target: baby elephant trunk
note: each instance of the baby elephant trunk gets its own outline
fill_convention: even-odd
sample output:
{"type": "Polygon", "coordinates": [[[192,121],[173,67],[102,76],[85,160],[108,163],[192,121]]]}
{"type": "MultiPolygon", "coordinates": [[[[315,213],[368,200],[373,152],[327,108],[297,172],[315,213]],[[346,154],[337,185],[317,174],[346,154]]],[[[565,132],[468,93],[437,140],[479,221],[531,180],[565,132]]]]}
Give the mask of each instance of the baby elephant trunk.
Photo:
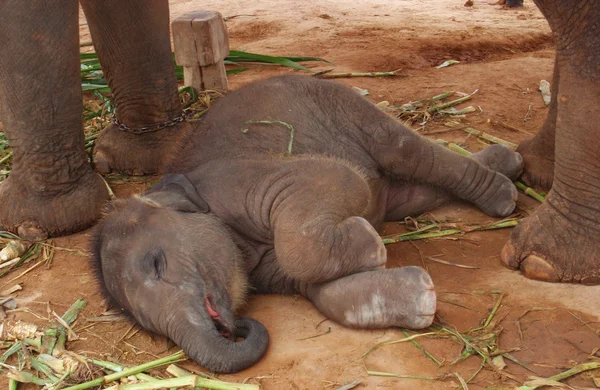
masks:
{"type": "MultiPolygon", "coordinates": [[[[178,344],[189,357],[202,366],[215,373],[233,373],[249,367],[256,363],[265,353],[269,343],[269,337],[266,329],[260,322],[247,318],[239,318],[235,320],[235,329],[231,329],[233,341],[223,336],[217,329],[207,313],[202,312],[189,321],[179,321],[168,335],[174,342],[178,344]],[[241,337],[242,341],[235,341],[241,337]]],[[[188,319],[189,315],[182,318],[188,319]]]]}

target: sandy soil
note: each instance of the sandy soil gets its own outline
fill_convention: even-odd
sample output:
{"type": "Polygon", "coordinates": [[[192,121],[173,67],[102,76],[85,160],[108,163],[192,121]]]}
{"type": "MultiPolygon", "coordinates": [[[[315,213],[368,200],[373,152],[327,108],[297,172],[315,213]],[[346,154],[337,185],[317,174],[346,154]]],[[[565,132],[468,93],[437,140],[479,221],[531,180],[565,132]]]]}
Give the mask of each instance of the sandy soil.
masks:
{"type": "MultiPolygon", "coordinates": [[[[509,10],[477,0],[472,8],[464,7],[461,0],[417,0],[405,1],[369,0],[310,1],[258,0],[250,2],[172,0],[170,9],[173,17],[195,10],[219,10],[227,18],[232,48],[270,54],[320,56],[338,64],[335,71],[389,71],[399,69],[410,77],[369,79],[363,78],[343,79],[339,82],[369,90],[371,100],[401,104],[450,90],[469,92],[479,89],[471,104],[481,107],[482,112],[462,118],[462,122],[516,143],[535,133],[548,112],[537,89],[540,79],[550,80],[553,63],[553,42],[546,22],[530,0],[526,0],[524,9],[509,10]],[[462,64],[442,69],[432,68],[447,59],[460,60],[462,64]],[[488,124],[488,120],[505,122],[522,130],[517,131],[488,124]]],[[[468,239],[393,244],[388,247],[389,267],[426,264],[438,289],[440,317],[461,331],[478,325],[490,311],[497,297],[489,292],[500,289],[507,294],[498,313],[500,349],[520,348],[512,355],[528,364],[529,371],[507,360],[506,372],[523,382],[529,375],[548,376],[585,360],[600,343],[597,330],[600,326],[600,287],[547,284],[531,281],[499,265],[499,252],[510,230],[469,234],[468,239]],[[432,262],[426,257],[441,254],[445,261],[475,266],[480,269],[464,269],[432,262]]],[[[226,380],[245,380],[259,383],[266,389],[328,389],[360,378],[363,388],[418,389],[442,389],[459,387],[457,378],[429,381],[368,376],[366,369],[421,376],[435,376],[456,372],[467,379],[481,364],[475,356],[450,366],[460,352],[460,346],[448,340],[419,339],[423,346],[444,363],[440,369],[410,343],[387,346],[374,352],[363,362],[361,355],[376,343],[403,337],[397,329],[370,331],[349,330],[327,320],[306,301],[300,297],[253,296],[244,314],[265,324],[271,336],[271,345],[263,361],[242,373],[218,376],[226,380]]],[[[69,349],[94,356],[130,363],[145,361],[167,352],[167,340],[140,332],[127,339],[122,338],[131,326],[128,322],[99,323],[89,328],[85,318],[99,316],[106,306],[88,266],[88,256],[59,250],[49,270],[41,267],[15,281],[2,280],[1,289],[20,282],[19,304],[47,318],[47,306],[60,313],[80,296],[90,301],[75,329],[81,340],[70,342],[69,349]]],[[[479,224],[491,220],[470,206],[457,202],[432,213],[438,218],[449,217],[479,224]]],[[[260,66],[229,79],[233,88],[276,74],[293,72],[279,67],[260,66]]],[[[510,377],[484,369],[470,384],[471,389],[514,384],[510,377]]],[[[144,190],[149,180],[136,179],[134,183],[111,182],[119,197],[144,190]]],[[[54,240],[58,247],[88,249],[86,233],[54,240]]],[[[433,135],[458,142],[466,138],[460,130],[433,135]]],[[[536,201],[523,197],[519,201],[520,210],[526,214],[536,207],[536,201]]],[[[387,223],[382,234],[405,231],[403,224],[387,223]]],[[[43,324],[47,321],[20,312],[18,318],[43,324]]],[[[443,121],[429,123],[424,131],[444,129],[443,121]]],[[[82,41],[90,40],[83,16],[81,20],[82,41]]],[[[467,143],[473,152],[484,146],[471,138],[467,143]]],[[[575,379],[570,384],[591,386],[590,380],[575,379]]],[[[318,70],[328,67],[322,64],[308,64],[318,70]]],[[[202,370],[189,362],[189,369],[202,370]]]]}

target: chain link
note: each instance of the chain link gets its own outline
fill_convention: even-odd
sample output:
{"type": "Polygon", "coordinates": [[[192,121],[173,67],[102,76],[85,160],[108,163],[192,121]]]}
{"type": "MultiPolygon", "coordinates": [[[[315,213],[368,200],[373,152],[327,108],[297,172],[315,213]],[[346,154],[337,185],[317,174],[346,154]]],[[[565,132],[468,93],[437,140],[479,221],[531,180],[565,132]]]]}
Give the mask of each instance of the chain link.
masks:
{"type": "Polygon", "coordinates": [[[113,113],[112,120],[113,125],[119,128],[119,130],[129,132],[133,134],[142,134],[154,132],[170,127],[172,127],[185,120],[188,114],[184,111],[181,115],[167,121],[157,124],[147,126],[137,127],[130,127],[126,125],[119,121],[115,113],[113,113]]]}

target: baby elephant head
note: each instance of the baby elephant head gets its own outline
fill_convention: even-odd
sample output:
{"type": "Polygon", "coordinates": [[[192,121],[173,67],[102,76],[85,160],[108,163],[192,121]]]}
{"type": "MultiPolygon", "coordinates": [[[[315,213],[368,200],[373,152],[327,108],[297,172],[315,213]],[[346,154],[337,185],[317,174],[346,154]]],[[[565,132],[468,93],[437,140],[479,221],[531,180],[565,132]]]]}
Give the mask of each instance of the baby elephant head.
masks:
{"type": "Polygon", "coordinates": [[[114,202],[105,218],[100,222],[93,235],[93,259],[108,296],[147,330],[169,337],[181,347],[188,356],[211,371],[224,373],[239,371],[252,365],[262,357],[268,345],[268,334],[263,325],[251,319],[235,318],[233,313],[244,303],[247,282],[240,251],[233,241],[226,226],[216,217],[210,214],[208,206],[185,176],[179,174],[166,176],[146,194],[114,202]]]}

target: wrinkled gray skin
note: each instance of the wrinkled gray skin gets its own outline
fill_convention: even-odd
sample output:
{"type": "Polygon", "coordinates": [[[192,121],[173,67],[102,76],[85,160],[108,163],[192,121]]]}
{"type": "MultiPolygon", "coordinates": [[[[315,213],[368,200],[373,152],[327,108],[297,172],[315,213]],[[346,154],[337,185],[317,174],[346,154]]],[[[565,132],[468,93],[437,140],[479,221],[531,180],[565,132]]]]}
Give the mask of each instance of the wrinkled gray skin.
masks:
{"type": "Polygon", "coordinates": [[[167,176],[145,194],[115,203],[95,232],[95,253],[108,293],[145,328],[172,338],[193,360],[215,372],[230,372],[244,369],[258,360],[269,345],[266,330],[254,320],[233,318],[249,290],[261,293],[301,294],[310,300],[327,317],[348,327],[371,328],[399,326],[417,329],[431,325],[437,304],[433,284],[427,272],[417,267],[385,269],[386,251],[376,230],[384,220],[400,220],[409,215],[417,215],[456,197],[470,201],[491,216],[506,216],[514,210],[517,193],[511,181],[522,171],[522,157],[502,146],[491,146],[471,159],[460,156],[413,133],[343,85],[301,76],[286,76],[258,82],[234,92],[218,101],[196,128],[187,135],[174,155],[167,176]],[[247,124],[249,120],[283,121],[294,127],[293,154],[285,155],[290,139],[290,129],[278,124],[247,124]],[[235,342],[223,336],[245,336],[245,341],[235,342]]]}

